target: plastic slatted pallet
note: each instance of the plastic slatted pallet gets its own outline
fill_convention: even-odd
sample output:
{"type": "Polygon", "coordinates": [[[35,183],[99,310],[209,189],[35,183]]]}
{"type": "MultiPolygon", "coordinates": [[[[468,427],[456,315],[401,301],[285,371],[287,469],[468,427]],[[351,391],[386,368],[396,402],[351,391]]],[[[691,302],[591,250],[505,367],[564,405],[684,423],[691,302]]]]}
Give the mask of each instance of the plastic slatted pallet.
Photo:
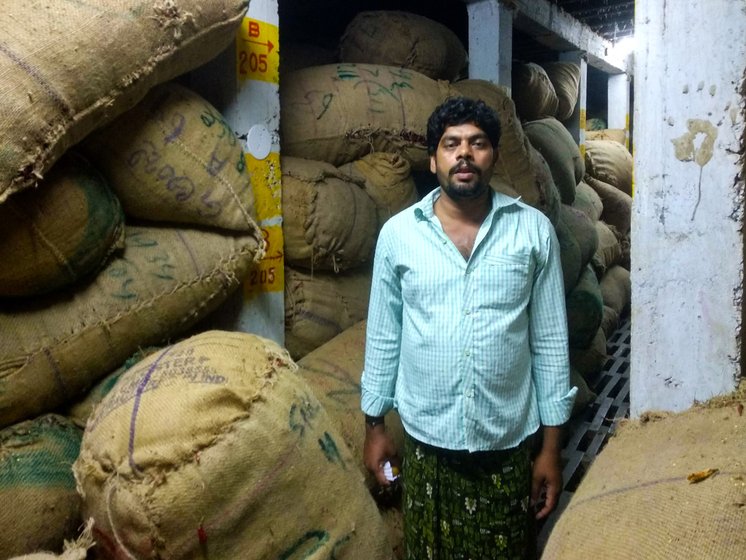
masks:
{"type": "Polygon", "coordinates": [[[621,419],[628,417],[629,407],[630,322],[628,318],[607,340],[607,352],[609,356],[602,370],[596,379],[588,383],[590,388],[598,397],[589,405],[584,413],[571,420],[567,427],[569,438],[562,452],[564,486],[556,509],[539,528],[538,547],[542,549],[556,520],[568,504],[580,481],[595,457],[603,447],[621,419]]]}

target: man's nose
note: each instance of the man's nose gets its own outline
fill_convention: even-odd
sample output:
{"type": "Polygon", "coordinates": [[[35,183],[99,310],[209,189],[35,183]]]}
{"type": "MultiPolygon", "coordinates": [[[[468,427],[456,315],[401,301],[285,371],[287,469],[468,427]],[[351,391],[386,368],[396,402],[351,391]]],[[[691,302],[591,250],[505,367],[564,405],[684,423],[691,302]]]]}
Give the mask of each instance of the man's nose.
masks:
{"type": "Polygon", "coordinates": [[[460,158],[472,158],[472,153],[471,144],[467,141],[463,142],[459,145],[459,148],[457,156],[460,158]]]}

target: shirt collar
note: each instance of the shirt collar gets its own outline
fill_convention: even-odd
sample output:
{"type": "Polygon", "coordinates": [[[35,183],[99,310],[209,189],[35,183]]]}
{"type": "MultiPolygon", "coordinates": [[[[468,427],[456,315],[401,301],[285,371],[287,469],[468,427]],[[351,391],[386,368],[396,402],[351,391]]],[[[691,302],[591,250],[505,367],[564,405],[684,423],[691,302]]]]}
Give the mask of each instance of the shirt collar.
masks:
{"type": "MultiPolygon", "coordinates": [[[[434,216],[434,204],[441,194],[441,186],[430,191],[424,198],[414,205],[414,212],[415,218],[419,221],[430,221],[434,216]]],[[[514,198],[505,194],[492,190],[491,188],[492,206],[491,210],[486,219],[490,219],[501,209],[515,204],[519,202],[520,198],[514,198]]]]}

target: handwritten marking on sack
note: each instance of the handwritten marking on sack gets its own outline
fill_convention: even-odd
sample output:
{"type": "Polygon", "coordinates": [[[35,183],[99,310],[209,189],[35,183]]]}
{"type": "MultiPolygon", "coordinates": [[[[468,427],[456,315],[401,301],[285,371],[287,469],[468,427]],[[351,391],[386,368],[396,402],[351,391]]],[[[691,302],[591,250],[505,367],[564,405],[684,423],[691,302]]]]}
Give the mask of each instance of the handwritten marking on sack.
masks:
{"type": "MultiPolygon", "coordinates": [[[[304,560],[310,558],[323,546],[330,540],[330,535],[328,531],[321,529],[308,531],[279,556],[279,560],[304,560]]],[[[323,556],[332,560],[342,557],[338,555],[340,549],[352,539],[353,533],[351,532],[342,536],[335,541],[329,553],[323,556]]]]}
{"type": "Polygon", "coordinates": [[[179,348],[169,347],[160,354],[152,365],[144,372],[136,365],[119,379],[113,393],[109,393],[97,408],[91,422],[92,430],[111,413],[135,399],[140,399],[147,392],[185,382],[190,384],[201,385],[224,385],[228,380],[211,366],[209,358],[195,355],[194,347],[179,348]]]}
{"type": "Polygon", "coordinates": [[[324,368],[305,365],[303,368],[318,375],[338,382],[338,388],[326,390],[326,396],[340,405],[343,409],[348,410],[353,407],[357,410],[359,406],[360,384],[353,379],[351,374],[339,366],[325,359],[319,359],[318,361],[324,368]]]}
{"type": "Polygon", "coordinates": [[[311,428],[321,409],[320,404],[314,402],[306,395],[301,398],[300,402],[293,402],[290,407],[289,414],[289,423],[291,430],[298,432],[300,438],[304,438],[306,428],[311,428]]]}
{"type": "Polygon", "coordinates": [[[386,113],[386,107],[392,100],[400,106],[402,118],[405,117],[401,92],[405,89],[415,90],[411,82],[413,77],[412,73],[405,69],[383,69],[383,77],[381,69],[362,66],[339,64],[336,77],[341,80],[354,80],[353,90],[364,86],[368,99],[368,111],[375,113],[386,113]]]}
{"type": "Polygon", "coordinates": [[[110,265],[105,272],[112,284],[109,293],[113,298],[126,301],[138,298],[137,279],[149,276],[166,281],[174,281],[176,268],[169,253],[160,247],[159,243],[144,232],[129,230],[126,234],[126,244],[130,252],[137,250],[138,256],[136,260],[127,254],[110,265]]]}
{"type": "Polygon", "coordinates": [[[323,437],[318,439],[319,445],[327,460],[332,463],[338,463],[342,468],[346,470],[346,464],[340,453],[339,449],[336,444],[333,438],[329,433],[325,431],[323,437]]]}

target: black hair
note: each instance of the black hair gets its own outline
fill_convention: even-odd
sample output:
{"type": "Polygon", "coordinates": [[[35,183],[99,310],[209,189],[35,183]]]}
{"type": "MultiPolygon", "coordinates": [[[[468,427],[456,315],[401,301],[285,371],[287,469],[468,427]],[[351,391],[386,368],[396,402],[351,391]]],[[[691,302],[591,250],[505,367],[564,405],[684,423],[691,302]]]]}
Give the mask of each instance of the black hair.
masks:
{"type": "Polygon", "coordinates": [[[498,114],[482,100],[476,100],[465,97],[450,97],[434,110],[427,122],[427,147],[429,155],[434,155],[441,138],[447,127],[472,123],[486,133],[494,149],[497,148],[501,133],[501,127],[498,114]]]}

